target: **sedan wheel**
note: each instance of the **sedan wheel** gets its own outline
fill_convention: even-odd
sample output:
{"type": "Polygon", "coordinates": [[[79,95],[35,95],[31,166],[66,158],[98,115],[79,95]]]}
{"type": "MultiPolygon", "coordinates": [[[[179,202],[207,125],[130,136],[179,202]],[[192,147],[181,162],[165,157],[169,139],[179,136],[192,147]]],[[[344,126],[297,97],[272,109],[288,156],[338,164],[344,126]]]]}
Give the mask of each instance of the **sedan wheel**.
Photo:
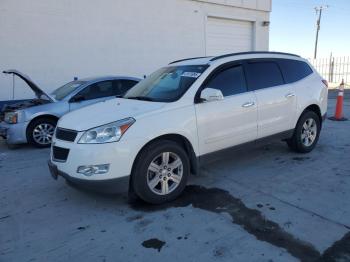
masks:
{"type": "Polygon", "coordinates": [[[51,124],[47,123],[41,123],[34,128],[33,133],[33,140],[37,143],[44,146],[50,145],[51,143],[55,128],[56,127],[51,124]]]}
{"type": "Polygon", "coordinates": [[[56,120],[52,118],[48,118],[44,117],[46,118],[42,118],[34,119],[28,126],[26,132],[28,142],[36,147],[41,148],[49,147],[51,144],[53,136],[54,136],[55,128],[57,124],[57,120],[56,120]]]}

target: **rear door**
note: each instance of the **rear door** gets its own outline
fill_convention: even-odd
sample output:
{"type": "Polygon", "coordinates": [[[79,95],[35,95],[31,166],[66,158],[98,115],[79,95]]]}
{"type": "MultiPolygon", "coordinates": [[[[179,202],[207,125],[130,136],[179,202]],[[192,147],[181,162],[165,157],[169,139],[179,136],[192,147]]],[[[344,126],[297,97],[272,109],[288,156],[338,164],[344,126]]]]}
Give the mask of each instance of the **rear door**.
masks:
{"type": "Polygon", "coordinates": [[[273,59],[257,59],[253,60],[248,60],[245,64],[249,90],[254,91],[257,100],[258,112],[258,139],[289,130],[293,129],[293,122],[296,111],[296,93],[294,85],[290,84],[286,84],[277,60],[273,59]]]}
{"type": "Polygon", "coordinates": [[[218,101],[196,103],[195,107],[197,119],[197,125],[199,145],[200,154],[202,155],[230,147],[250,141],[254,141],[257,136],[257,108],[254,93],[247,90],[243,67],[241,64],[239,64],[222,67],[209,77],[203,86],[203,91],[206,87],[221,90],[225,99],[218,101]]]}

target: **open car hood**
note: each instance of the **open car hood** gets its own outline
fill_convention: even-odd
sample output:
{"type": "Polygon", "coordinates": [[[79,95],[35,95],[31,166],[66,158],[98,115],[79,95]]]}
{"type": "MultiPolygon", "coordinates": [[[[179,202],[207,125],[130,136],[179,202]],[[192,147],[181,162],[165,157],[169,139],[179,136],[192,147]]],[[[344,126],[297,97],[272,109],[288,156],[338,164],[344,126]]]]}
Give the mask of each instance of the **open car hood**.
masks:
{"type": "Polygon", "coordinates": [[[26,75],[16,70],[10,69],[12,70],[7,70],[2,72],[5,74],[10,74],[15,75],[22,79],[23,81],[27,83],[27,84],[32,90],[35,93],[36,97],[40,99],[42,96],[46,96],[51,102],[54,102],[54,98],[53,98],[41,89],[26,75]]]}

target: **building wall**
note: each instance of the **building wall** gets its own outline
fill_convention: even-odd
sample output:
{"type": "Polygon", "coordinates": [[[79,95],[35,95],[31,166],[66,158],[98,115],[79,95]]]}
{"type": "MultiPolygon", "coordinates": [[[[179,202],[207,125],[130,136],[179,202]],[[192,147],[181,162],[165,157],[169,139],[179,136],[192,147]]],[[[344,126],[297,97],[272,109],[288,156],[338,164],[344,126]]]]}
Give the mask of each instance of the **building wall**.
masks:
{"type": "MultiPolygon", "coordinates": [[[[89,76],[104,75],[128,75],[141,77],[150,73],[154,70],[170,61],[187,57],[202,56],[206,54],[205,41],[205,26],[207,17],[222,17],[232,19],[241,19],[255,22],[255,50],[268,50],[268,38],[269,28],[261,25],[261,21],[268,21],[271,4],[270,0],[217,0],[209,1],[179,0],[102,0],[98,2],[91,0],[33,0],[29,1],[17,0],[0,0],[0,70],[11,69],[17,69],[30,76],[41,87],[46,91],[50,91],[71,80],[76,76],[80,78],[89,76]]],[[[0,73],[0,100],[7,100],[12,99],[12,77],[0,73]]],[[[15,84],[15,99],[32,97],[32,92],[17,78],[15,84]]]]}

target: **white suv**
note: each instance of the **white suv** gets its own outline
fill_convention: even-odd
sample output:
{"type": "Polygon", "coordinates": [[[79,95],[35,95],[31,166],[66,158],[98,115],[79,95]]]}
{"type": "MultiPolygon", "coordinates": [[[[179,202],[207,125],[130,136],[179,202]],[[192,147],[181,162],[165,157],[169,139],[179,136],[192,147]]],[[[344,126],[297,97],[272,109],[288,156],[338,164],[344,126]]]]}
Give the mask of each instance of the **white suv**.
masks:
{"type": "Polygon", "coordinates": [[[187,179],[190,173],[196,173],[203,157],[217,151],[271,137],[277,137],[285,141],[291,149],[301,153],[310,152],[315,146],[319,137],[323,120],[326,114],[328,89],[327,84],[306,60],[296,55],[272,52],[234,53],[217,57],[194,58],[174,62],[160,69],[136,85],[123,97],[96,104],[67,114],[59,120],[53,141],[49,166],[53,177],[61,176],[74,183],[97,185],[120,186],[147,202],[158,204],[175,199],[185,188],[187,179]]]}

